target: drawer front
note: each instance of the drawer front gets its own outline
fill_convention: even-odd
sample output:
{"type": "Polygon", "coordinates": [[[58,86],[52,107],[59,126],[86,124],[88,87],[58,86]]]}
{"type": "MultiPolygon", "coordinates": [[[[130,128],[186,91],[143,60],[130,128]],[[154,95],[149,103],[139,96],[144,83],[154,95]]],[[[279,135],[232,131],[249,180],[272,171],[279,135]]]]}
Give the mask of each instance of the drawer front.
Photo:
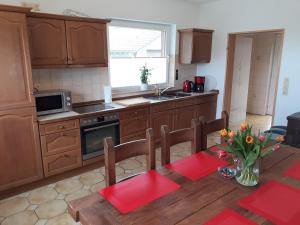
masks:
{"type": "Polygon", "coordinates": [[[43,136],[41,136],[41,141],[43,156],[47,156],[56,154],[72,150],[73,149],[80,149],[81,144],[80,137],[80,131],[81,130],[78,129],[74,130],[57,133],[51,134],[43,136]]]}
{"type": "Polygon", "coordinates": [[[183,99],[179,101],[176,102],[176,108],[181,107],[196,105],[197,103],[197,98],[186,98],[188,99],[183,99]]]}
{"type": "Polygon", "coordinates": [[[163,103],[151,105],[151,111],[150,109],[151,113],[159,112],[164,111],[165,111],[175,108],[175,102],[165,102],[167,103],[163,103]]]}
{"type": "Polygon", "coordinates": [[[146,133],[145,131],[143,132],[136,133],[122,138],[121,138],[120,142],[123,143],[124,143],[137,140],[144,139],[146,138],[146,133]]]}
{"type": "Polygon", "coordinates": [[[147,116],[149,113],[149,107],[144,107],[142,108],[138,108],[124,111],[120,113],[120,120],[125,120],[134,118],[143,117],[147,116]]]}
{"type": "Polygon", "coordinates": [[[68,120],[70,121],[66,121],[54,123],[42,125],[40,125],[40,134],[43,135],[55,133],[79,128],[79,120],[68,120]]]}
{"type": "Polygon", "coordinates": [[[82,162],[81,151],[80,149],[76,150],[50,156],[46,157],[43,158],[44,170],[45,177],[48,177],[57,174],[74,169],[82,166],[82,162]]]}
{"type": "Polygon", "coordinates": [[[120,129],[121,137],[124,137],[140,131],[142,132],[143,131],[145,132],[149,125],[149,117],[139,117],[141,118],[137,118],[129,120],[120,121],[120,129]]]}

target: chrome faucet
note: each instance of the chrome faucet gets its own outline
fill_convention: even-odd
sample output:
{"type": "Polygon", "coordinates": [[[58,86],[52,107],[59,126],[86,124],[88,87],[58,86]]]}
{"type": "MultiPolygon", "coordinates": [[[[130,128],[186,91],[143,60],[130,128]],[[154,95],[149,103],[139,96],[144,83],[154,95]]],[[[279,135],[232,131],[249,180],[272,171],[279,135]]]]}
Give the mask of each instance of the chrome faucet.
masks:
{"type": "Polygon", "coordinates": [[[161,95],[166,91],[171,88],[174,88],[172,87],[166,87],[166,88],[160,91],[159,94],[160,95],[161,95]]]}

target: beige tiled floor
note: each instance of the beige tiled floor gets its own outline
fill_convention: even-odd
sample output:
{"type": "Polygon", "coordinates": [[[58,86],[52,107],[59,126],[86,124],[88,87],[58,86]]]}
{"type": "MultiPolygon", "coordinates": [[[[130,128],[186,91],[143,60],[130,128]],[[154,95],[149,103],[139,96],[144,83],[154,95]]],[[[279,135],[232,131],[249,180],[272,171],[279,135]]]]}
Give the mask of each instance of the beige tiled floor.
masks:
{"type": "MultiPolygon", "coordinates": [[[[68,202],[74,199],[83,197],[104,187],[105,186],[104,179],[105,174],[103,166],[101,168],[70,178],[58,182],[6,199],[0,201],[0,221],[1,225],[74,225],[76,224],[66,211],[68,202]]],[[[120,179],[145,170],[145,157],[139,156],[119,163],[117,167],[117,178],[120,179]]],[[[171,160],[174,161],[182,158],[190,154],[190,143],[182,143],[172,147],[171,156],[171,160]]],[[[270,125],[270,117],[263,117],[248,115],[247,122],[254,125],[254,129],[259,130],[266,130],[270,125]]],[[[219,139],[217,132],[209,137],[208,143],[213,146],[219,139]]],[[[157,148],[157,165],[160,165],[160,150],[157,148]]]]}

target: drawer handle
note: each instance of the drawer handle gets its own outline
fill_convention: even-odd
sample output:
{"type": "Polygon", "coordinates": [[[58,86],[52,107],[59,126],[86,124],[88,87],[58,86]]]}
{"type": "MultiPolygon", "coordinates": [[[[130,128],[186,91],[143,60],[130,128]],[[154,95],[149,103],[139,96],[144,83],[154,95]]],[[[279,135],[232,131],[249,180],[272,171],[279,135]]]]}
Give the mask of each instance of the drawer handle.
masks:
{"type": "Polygon", "coordinates": [[[64,129],[66,127],[62,125],[59,125],[58,129],[59,128],[60,129],[64,129]]]}

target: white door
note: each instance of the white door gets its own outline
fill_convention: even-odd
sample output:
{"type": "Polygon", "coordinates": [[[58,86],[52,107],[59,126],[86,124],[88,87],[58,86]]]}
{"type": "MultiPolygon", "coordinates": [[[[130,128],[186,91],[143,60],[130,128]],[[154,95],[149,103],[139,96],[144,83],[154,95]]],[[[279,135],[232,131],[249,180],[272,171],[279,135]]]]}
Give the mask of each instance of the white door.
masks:
{"type": "Polygon", "coordinates": [[[231,101],[230,116],[230,120],[231,124],[239,123],[245,121],[246,117],[247,106],[248,92],[250,72],[251,61],[252,47],[252,38],[246,37],[236,37],[236,42],[234,60],[233,80],[232,87],[231,101]]]}

